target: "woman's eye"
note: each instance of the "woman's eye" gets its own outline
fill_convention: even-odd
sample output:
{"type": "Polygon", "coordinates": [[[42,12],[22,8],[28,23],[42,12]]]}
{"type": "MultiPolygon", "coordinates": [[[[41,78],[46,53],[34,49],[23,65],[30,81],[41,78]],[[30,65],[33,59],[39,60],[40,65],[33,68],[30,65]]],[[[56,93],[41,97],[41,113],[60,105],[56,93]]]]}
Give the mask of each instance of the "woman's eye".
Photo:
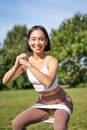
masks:
{"type": "Polygon", "coordinates": [[[44,38],[40,38],[41,41],[44,41],[44,38]]]}
{"type": "Polygon", "coordinates": [[[32,39],[32,41],[35,41],[35,39],[32,39]]]}

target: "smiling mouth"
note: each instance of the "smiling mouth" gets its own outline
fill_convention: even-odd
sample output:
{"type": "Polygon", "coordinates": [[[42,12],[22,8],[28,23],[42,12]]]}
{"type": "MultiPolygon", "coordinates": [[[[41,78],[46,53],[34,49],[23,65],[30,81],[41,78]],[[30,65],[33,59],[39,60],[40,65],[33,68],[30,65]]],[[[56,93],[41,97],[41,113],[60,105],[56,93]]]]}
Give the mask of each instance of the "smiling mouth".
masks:
{"type": "Polygon", "coordinates": [[[41,47],[33,47],[38,50],[39,49],[41,49],[41,47]]]}

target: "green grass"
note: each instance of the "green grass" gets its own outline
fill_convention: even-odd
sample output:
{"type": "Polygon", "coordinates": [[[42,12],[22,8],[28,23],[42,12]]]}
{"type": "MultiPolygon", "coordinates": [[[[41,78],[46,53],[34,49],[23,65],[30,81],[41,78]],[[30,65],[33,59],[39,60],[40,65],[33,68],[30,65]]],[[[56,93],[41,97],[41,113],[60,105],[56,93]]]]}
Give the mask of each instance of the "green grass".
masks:
{"type": "MultiPolygon", "coordinates": [[[[0,130],[12,130],[11,125],[12,120],[16,117],[16,115],[23,111],[25,109],[33,105],[37,100],[37,94],[33,89],[31,90],[24,90],[8,91],[1,91],[0,94],[0,130]]],[[[69,130],[87,130],[87,88],[77,88],[73,89],[65,89],[65,91],[67,91],[72,98],[74,103],[74,109],[73,113],[69,122],[69,130]]],[[[26,129],[30,130],[53,130],[52,124],[48,123],[44,123],[42,122],[40,123],[31,125],[31,126],[26,129]]]]}

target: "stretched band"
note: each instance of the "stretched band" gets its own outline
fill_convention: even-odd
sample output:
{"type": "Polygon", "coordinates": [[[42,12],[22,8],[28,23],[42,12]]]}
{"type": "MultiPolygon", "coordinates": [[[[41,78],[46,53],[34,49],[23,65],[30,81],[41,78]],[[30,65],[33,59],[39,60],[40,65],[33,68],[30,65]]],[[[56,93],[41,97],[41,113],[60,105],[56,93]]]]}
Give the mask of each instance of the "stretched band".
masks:
{"type": "Polygon", "coordinates": [[[67,111],[67,112],[69,115],[70,117],[71,113],[71,109],[67,106],[63,104],[57,104],[47,105],[39,103],[37,103],[33,106],[31,107],[38,108],[51,109],[62,109],[66,111],[67,111]]]}

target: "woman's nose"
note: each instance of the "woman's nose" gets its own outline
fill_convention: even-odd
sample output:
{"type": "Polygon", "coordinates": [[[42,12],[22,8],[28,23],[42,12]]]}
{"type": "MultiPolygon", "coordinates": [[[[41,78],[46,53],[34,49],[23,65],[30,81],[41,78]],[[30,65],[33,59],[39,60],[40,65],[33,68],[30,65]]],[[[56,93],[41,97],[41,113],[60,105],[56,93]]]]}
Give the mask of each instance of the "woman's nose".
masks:
{"type": "Polygon", "coordinates": [[[39,40],[36,40],[36,44],[39,44],[39,40]]]}

